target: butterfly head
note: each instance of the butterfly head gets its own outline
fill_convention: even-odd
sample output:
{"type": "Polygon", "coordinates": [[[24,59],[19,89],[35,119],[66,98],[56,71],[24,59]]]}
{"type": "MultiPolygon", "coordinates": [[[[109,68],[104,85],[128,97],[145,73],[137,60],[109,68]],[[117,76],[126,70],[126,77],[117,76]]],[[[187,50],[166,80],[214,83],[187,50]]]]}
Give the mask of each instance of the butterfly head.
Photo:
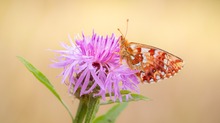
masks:
{"type": "Polygon", "coordinates": [[[128,44],[127,38],[126,40],[126,35],[122,35],[124,34],[120,31],[119,27],[118,30],[121,34],[119,42],[121,48],[121,46],[125,46],[124,47],[128,44]]]}
{"type": "Polygon", "coordinates": [[[126,49],[128,48],[128,44],[129,44],[127,40],[123,34],[121,32],[119,28],[118,30],[121,34],[119,41],[120,51],[120,55],[122,59],[123,57],[126,53],[127,50],[126,49]]]}

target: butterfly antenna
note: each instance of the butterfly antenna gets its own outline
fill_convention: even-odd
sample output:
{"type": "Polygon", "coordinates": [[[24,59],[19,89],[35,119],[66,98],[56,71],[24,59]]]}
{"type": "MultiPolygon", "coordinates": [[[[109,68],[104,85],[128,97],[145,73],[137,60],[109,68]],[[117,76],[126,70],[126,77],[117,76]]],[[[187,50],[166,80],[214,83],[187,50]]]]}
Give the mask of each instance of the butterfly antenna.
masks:
{"type": "Polygon", "coordinates": [[[126,37],[128,30],[128,25],[129,19],[127,19],[126,22],[126,30],[125,37],[126,37]]]}
{"type": "Polygon", "coordinates": [[[125,35],[123,35],[123,34],[119,28],[118,29],[119,32],[121,33],[122,37],[126,38],[127,33],[128,29],[128,25],[129,19],[127,19],[127,22],[125,35]]]}
{"type": "Polygon", "coordinates": [[[123,36],[124,38],[124,36],[120,29],[118,27],[118,30],[121,34],[123,36]]]}

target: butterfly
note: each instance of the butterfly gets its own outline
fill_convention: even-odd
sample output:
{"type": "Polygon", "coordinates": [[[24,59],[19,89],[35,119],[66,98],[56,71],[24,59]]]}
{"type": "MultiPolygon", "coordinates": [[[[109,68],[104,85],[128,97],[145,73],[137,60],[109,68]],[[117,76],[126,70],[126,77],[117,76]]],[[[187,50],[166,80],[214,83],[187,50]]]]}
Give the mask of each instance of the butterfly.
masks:
{"type": "Polygon", "coordinates": [[[168,78],[169,78],[174,75],[180,70],[183,68],[183,60],[180,58],[168,52],[158,48],[149,45],[132,42],[127,41],[123,35],[121,35],[119,43],[120,47],[120,51],[119,53],[121,62],[123,60],[125,60],[130,69],[137,70],[136,76],[139,78],[142,83],[147,82],[147,83],[156,82],[163,79],[168,78]]]}

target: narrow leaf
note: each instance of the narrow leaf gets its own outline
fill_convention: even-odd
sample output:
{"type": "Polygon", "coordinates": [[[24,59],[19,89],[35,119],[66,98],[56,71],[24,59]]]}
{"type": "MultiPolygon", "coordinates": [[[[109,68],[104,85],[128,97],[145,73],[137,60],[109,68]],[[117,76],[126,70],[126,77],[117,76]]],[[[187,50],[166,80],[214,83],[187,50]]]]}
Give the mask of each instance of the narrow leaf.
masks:
{"type": "Polygon", "coordinates": [[[66,109],[71,117],[73,123],[74,120],[72,115],[71,112],[67,106],[56,91],[53,86],[46,77],[45,75],[38,70],[31,64],[23,58],[19,56],[18,57],[18,58],[26,67],[39,81],[43,84],[52,92],[55,97],[56,95],[56,97],[62,104],[66,109]]]}
{"type": "MultiPolygon", "coordinates": [[[[120,91],[121,95],[125,95],[131,93],[131,91],[127,90],[122,90],[120,91]]],[[[107,97],[110,97],[110,94],[108,93],[104,95],[107,97]]],[[[112,96],[114,96],[114,93],[111,93],[112,96]]]]}
{"type": "MultiPolygon", "coordinates": [[[[135,94],[133,93],[131,94],[130,94],[132,98],[127,99],[129,100],[126,99],[126,95],[122,96],[122,102],[126,102],[137,101],[142,100],[146,101],[150,99],[149,98],[139,94],[135,94]]],[[[110,100],[106,102],[103,102],[99,105],[103,105],[115,103],[120,103],[119,99],[118,101],[117,99],[115,102],[111,100],[110,100]]]]}
{"type": "Polygon", "coordinates": [[[126,107],[128,104],[127,102],[123,102],[125,103],[121,103],[114,106],[105,114],[98,117],[92,122],[94,123],[114,123],[116,119],[119,115],[126,107]]]}

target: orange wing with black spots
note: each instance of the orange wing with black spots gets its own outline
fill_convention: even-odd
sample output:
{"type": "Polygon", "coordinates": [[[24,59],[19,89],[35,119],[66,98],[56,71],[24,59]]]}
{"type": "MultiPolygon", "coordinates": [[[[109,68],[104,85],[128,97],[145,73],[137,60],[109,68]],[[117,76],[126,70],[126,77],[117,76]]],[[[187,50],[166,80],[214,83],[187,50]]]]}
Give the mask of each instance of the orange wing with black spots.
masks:
{"type": "Polygon", "coordinates": [[[180,58],[176,56],[161,49],[151,46],[132,42],[128,42],[124,37],[121,37],[120,48],[120,52],[121,60],[125,59],[129,67],[134,70],[138,70],[139,72],[135,74],[140,78],[141,82],[148,82],[148,83],[152,82],[156,82],[163,79],[168,78],[174,75],[180,70],[183,68],[183,60],[180,58]]]}

